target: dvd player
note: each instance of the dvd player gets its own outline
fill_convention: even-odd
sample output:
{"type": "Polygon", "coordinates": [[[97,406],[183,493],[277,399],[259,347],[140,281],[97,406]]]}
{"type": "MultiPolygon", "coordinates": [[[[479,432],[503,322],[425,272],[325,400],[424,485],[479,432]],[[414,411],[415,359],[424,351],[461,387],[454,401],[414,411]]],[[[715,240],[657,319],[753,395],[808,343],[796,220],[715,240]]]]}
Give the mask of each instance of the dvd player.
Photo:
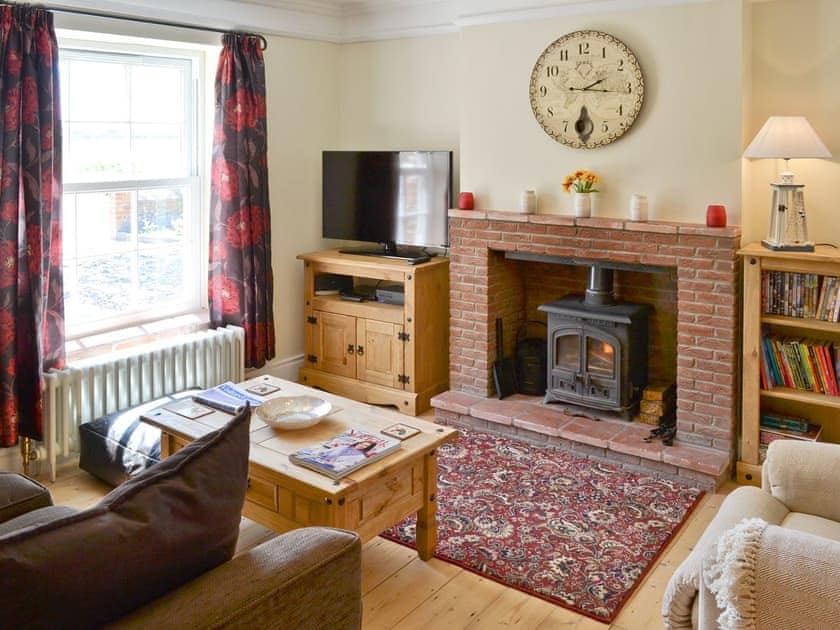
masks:
{"type": "Polygon", "coordinates": [[[376,298],[378,302],[390,304],[404,305],[405,299],[404,286],[401,284],[392,284],[388,285],[384,285],[376,288],[376,298]]]}

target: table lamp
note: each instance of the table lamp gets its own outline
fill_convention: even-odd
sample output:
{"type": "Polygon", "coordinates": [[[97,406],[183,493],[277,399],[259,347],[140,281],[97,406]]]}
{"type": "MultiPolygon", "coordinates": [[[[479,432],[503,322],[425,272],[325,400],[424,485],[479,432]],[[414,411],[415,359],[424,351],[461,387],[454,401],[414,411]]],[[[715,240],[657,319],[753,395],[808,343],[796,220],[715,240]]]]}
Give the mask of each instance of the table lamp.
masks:
{"type": "Polygon", "coordinates": [[[772,250],[805,251],[814,251],[814,243],[808,240],[804,200],[803,185],[794,183],[788,160],[792,158],[831,158],[831,154],[806,119],[801,116],[770,116],[743,154],[747,158],[781,158],[785,160],[785,170],[780,175],[781,182],[771,183],[772,193],[768,237],[762,241],[762,245],[772,250]]]}

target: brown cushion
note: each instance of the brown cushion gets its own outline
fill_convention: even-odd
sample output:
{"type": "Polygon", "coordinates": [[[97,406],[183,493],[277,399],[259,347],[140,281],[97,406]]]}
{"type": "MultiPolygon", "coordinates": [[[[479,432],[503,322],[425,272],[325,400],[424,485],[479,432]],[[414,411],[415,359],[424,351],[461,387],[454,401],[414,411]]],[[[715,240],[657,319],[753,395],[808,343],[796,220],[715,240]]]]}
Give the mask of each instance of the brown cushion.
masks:
{"type": "Polygon", "coordinates": [[[205,436],[110,492],[97,506],[74,515],[0,537],[0,608],[3,624],[12,627],[92,627],[108,622],[233,557],[247,484],[250,410],[246,409],[224,427],[205,436]]]}
{"type": "Polygon", "coordinates": [[[49,491],[41,484],[19,473],[11,472],[0,472],[0,523],[18,516],[32,510],[53,505],[49,491]]]}

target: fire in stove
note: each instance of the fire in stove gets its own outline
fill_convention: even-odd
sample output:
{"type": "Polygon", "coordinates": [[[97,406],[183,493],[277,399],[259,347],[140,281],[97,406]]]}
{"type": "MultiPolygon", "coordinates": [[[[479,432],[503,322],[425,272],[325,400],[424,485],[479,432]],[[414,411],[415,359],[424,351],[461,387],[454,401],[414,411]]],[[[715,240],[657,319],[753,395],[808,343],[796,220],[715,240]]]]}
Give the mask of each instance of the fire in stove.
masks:
{"type": "Polygon", "coordinates": [[[616,412],[628,420],[636,410],[642,391],[647,384],[649,305],[615,301],[613,270],[594,263],[590,268],[589,283],[584,296],[574,294],[538,307],[548,314],[547,381],[546,402],[567,402],[591,408],[616,412]]]}

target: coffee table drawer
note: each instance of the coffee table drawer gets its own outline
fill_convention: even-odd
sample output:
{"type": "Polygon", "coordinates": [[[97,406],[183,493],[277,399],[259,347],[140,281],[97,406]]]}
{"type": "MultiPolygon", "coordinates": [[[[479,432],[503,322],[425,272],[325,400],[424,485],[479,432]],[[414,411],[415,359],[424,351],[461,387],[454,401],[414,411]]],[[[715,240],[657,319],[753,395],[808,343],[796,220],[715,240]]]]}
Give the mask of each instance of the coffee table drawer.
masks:
{"type": "Polygon", "coordinates": [[[277,490],[277,486],[271,482],[254,475],[250,474],[248,480],[248,487],[246,493],[246,500],[276,512],[278,508],[277,490]]]}

